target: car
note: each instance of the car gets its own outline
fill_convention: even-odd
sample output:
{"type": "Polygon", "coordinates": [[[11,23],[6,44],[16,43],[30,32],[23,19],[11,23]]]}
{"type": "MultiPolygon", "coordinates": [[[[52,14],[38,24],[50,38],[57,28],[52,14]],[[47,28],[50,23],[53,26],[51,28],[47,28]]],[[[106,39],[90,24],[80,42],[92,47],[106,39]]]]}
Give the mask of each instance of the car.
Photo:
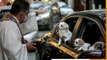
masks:
{"type": "Polygon", "coordinates": [[[0,21],[2,19],[3,15],[5,12],[9,12],[11,7],[12,6],[2,6],[4,7],[0,7],[0,21]]]}
{"type": "Polygon", "coordinates": [[[44,7],[44,4],[46,3],[40,2],[35,2],[31,4],[30,5],[30,11],[37,11],[40,7],[44,7]]]}
{"type": "Polygon", "coordinates": [[[74,42],[76,38],[80,38],[84,40],[86,42],[90,44],[91,46],[97,42],[99,42],[99,41],[105,44],[104,45],[106,44],[106,30],[105,32],[106,24],[106,18],[105,20],[106,14],[105,16],[106,11],[105,9],[102,9],[98,10],[90,10],[78,12],[76,12],[70,15],[66,16],[63,18],[62,19],[59,23],[57,23],[53,29],[51,29],[53,30],[45,34],[42,38],[43,42],[45,40],[46,42],[44,46],[46,47],[41,49],[43,49],[43,52],[40,53],[44,53],[41,58],[44,59],[51,60],[53,58],[76,58],[76,59],[82,58],[85,59],[83,58],[87,59],[85,58],[92,59],[103,59],[101,58],[105,59],[105,53],[106,49],[105,47],[107,46],[105,46],[99,51],[95,50],[79,51],[76,49],[75,50],[74,42]],[[65,43],[61,43],[59,46],[58,42],[60,38],[59,37],[59,26],[58,26],[60,22],[64,22],[68,24],[69,28],[69,31],[72,32],[72,35],[70,39],[65,45],[65,43]],[[46,53],[47,52],[49,53],[46,53]]]}
{"type": "Polygon", "coordinates": [[[60,21],[63,16],[64,18],[64,16],[72,14],[74,12],[72,8],[67,7],[67,4],[63,2],[59,2],[55,3],[44,3],[44,7],[41,7],[45,10],[47,11],[45,13],[41,14],[37,17],[38,23],[38,24],[40,27],[38,28],[43,29],[52,29],[56,23],[60,21]],[[58,10],[58,12],[54,12],[57,10],[58,10]]]}
{"type": "Polygon", "coordinates": [[[66,3],[62,2],[57,2],[59,7],[60,7],[61,16],[62,15],[64,16],[72,14],[74,11],[73,9],[68,7],[66,3]]]}

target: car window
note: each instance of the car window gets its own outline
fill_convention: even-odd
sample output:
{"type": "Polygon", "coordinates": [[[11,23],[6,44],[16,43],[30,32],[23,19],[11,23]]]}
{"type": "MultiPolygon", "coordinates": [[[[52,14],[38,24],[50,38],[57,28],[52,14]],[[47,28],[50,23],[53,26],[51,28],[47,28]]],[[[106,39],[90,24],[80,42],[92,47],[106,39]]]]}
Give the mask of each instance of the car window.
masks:
{"type": "MultiPolygon", "coordinates": [[[[69,31],[72,33],[74,29],[75,25],[76,24],[79,17],[71,17],[73,18],[69,17],[64,20],[62,21],[66,23],[67,23],[69,27],[69,31]]],[[[59,29],[58,24],[60,23],[58,23],[54,30],[52,37],[53,38],[57,40],[59,40],[59,29]]],[[[65,32],[65,34],[66,34],[66,33],[65,32]]],[[[72,37],[72,36],[71,35],[71,37],[72,37]]]]}
{"type": "Polygon", "coordinates": [[[96,42],[100,41],[104,41],[103,36],[101,32],[101,29],[98,27],[102,27],[100,25],[98,26],[95,22],[90,19],[86,18],[83,18],[83,21],[82,21],[79,33],[77,35],[79,36],[76,38],[81,38],[86,42],[91,44],[92,45],[96,42]]]}
{"type": "Polygon", "coordinates": [[[69,18],[66,20],[64,21],[69,25],[69,29],[72,33],[73,31],[73,30],[78,19],[78,17],[71,17],[73,18],[69,18]]]}

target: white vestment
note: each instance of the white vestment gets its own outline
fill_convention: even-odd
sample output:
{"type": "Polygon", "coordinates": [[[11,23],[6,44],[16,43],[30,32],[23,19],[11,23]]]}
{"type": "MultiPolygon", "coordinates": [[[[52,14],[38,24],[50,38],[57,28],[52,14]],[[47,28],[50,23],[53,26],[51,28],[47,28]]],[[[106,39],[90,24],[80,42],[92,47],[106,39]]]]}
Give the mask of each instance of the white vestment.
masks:
{"type": "MultiPolygon", "coordinates": [[[[35,38],[35,36],[37,36],[38,35],[38,24],[37,24],[36,15],[35,12],[31,12],[28,14],[28,20],[24,23],[21,24],[20,27],[23,34],[29,33],[29,34],[26,35],[26,36],[23,37],[26,39],[28,42],[31,42],[32,41],[32,38],[35,38]],[[30,33],[31,32],[31,33],[30,33]]],[[[31,52],[27,54],[29,55],[29,60],[39,60],[39,57],[37,51],[34,52],[31,52]]]]}
{"type": "Polygon", "coordinates": [[[2,21],[4,22],[0,23],[0,60],[28,60],[28,54],[26,45],[21,43],[21,41],[20,41],[22,37],[19,29],[16,23],[12,21],[2,21]]]}
{"type": "Polygon", "coordinates": [[[30,12],[28,15],[28,20],[24,23],[20,24],[21,30],[23,34],[25,34],[29,32],[37,31],[38,33],[38,26],[36,18],[36,16],[35,12],[30,12]]]}

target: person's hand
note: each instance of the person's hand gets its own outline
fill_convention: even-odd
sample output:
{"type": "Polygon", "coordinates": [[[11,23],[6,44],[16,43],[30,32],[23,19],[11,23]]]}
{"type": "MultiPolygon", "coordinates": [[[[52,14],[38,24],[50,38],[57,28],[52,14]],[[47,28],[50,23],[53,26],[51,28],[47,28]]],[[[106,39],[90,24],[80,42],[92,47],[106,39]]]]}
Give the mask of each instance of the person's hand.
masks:
{"type": "Polygon", "coordinates": [[[39,42],[42,42],[42,39],[40,38],[36,40],[39,42]]]}
{"type": "Polygon", "coordinates": [[[36,46],[35,48],[36,44],[35,43],[29,42],[27,44],[26,42],[27,49],[29,52],[34,51],[36,50],[36,46]]]}

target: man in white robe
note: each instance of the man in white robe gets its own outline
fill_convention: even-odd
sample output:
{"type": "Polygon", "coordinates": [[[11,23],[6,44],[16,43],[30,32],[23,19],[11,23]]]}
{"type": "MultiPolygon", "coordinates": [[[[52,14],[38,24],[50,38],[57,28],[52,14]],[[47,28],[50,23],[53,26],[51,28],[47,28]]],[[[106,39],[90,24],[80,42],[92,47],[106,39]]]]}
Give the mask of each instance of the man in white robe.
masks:
{"type": "MultiPolygon", "coordinates": [[[[29,42],[32,42],[32,39],[36,37],[40,37],[38,35],[38,26],[36,18],[37,17],[35,12],[33,11],[31,11],[28,15],[27,19],[26,17],[26,22],[21,24],[20,23],[21,30],[23,34],[30,33],[27,35],[23,37],[29,42]]],[[[30,52],[28,53],[29,57],[29,60],[39,60],[40,58],[39,54],[38,54],[37,50],[34,52],[30,52]]],[[[40,11],[40,9],[38,9],[37,12],[39,14],[46,12],[44,11],[40,11]]],[[[31,2],[31,0],[25,0],[28,1],[29,4],[33,4],[31,2]]]]}
{"type": "Polygon", "coordinates": [[[19,27],[18,26],[19,24],[24,22],[25,15],[26,16],[28,13],[29,7],[29,3],[23,0],[21,1],[15,1],[12,6],[11,13],[12,15],[10,19],[6,21],[1,22],[0,25],[0,60],[28,60],[29,59],[28,55],[28,51],[33,50],[37,49],[33,46],[36,44],[29,42],[31,43],[26,43],[22,44],[22,34],[19,27]]]}
{"type": "MultiPolygon", "coordinates": [[[[27,19],[25,23],[23,23],[20,25],[22,33],[24,34],[28,33],[30,33],[24,36],[24,37],[28,42],[32,42],[33,40],[33,38],[38,37],[38,27],[37,23],[36,16],[35,12],[31,12],[27,15],[29,16],[25,19],[27,19]]],[[[28,53],[29,57],[29,60],[39,60],[39,55],[36,49],[34,52],[30,52],[28,53]]]]}

